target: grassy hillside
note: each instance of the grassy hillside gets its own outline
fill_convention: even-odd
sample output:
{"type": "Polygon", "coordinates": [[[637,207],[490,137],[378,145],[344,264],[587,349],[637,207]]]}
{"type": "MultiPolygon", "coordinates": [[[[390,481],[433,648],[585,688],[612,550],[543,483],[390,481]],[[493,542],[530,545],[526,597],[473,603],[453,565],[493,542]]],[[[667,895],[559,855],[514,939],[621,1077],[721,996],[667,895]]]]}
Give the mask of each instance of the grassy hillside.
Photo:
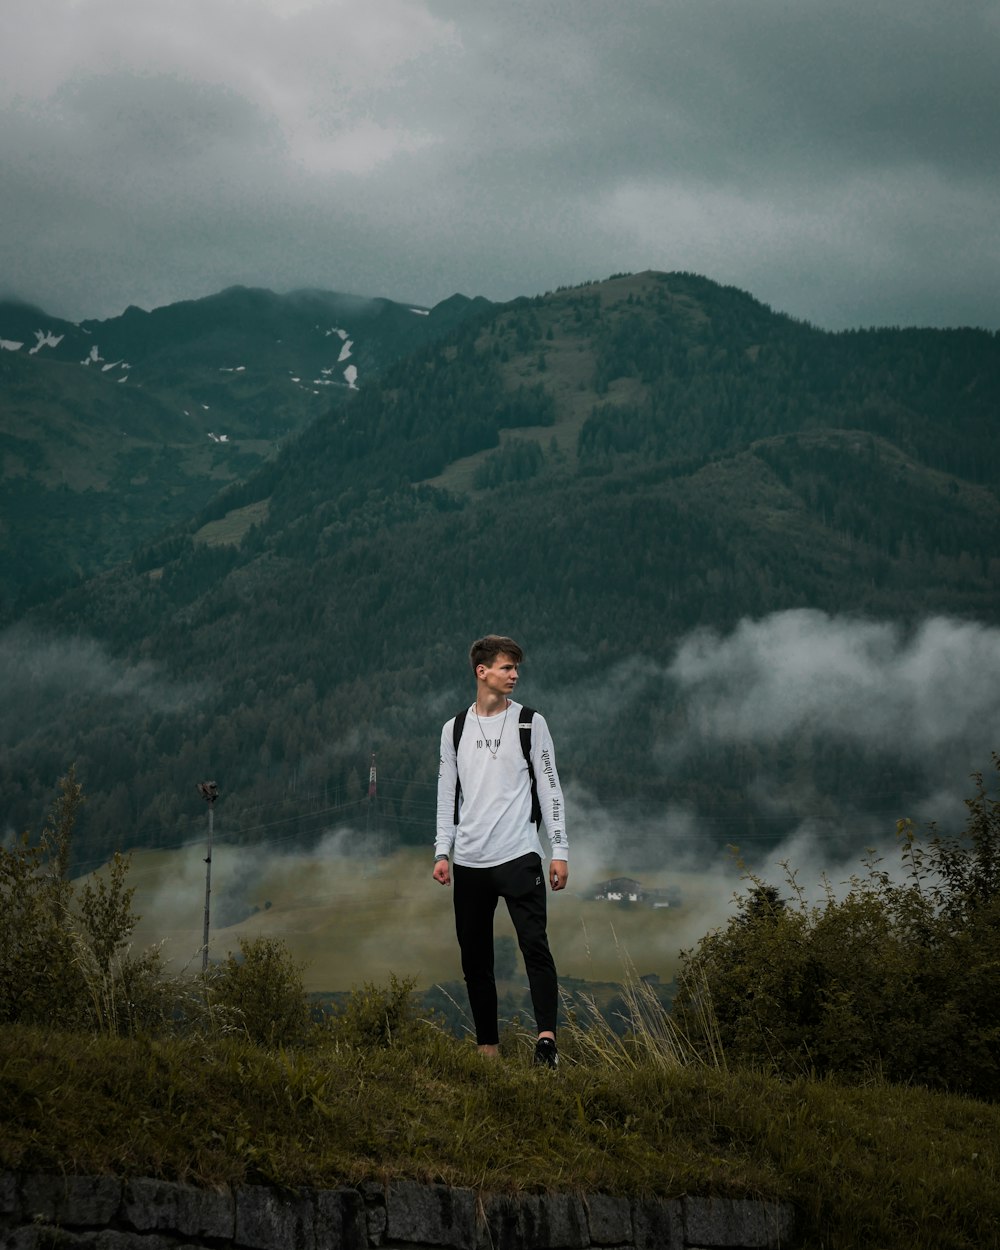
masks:
{"type": "MultiPolygon", "coordinates": [[[[403,848],[386,857],[366,858],[344,840],[339,846],[328,843],[311,852],[277,848],[248,857],[241,849],[217,840],[214,848],[211,947],[215,959],[237,949],[241,939],[263,937],[281,940],[305,967],[305,987],[314,992],[348,990],[367,981],[383,982],[391,972],[412,979],[419,990],[460,978],[449,893],[432,881],[424,848],[403,848]]],[[[569,890],[550,901],[550,928],[564,976],[609,984],[620,980],[626,956],[636,962],[642,974],[656,974],[665,984],[675,975],[681,949],[692,946],[712,917],[722,918],[727,911],[736,874],[721,865],[713,872],[646,871],[641,878],[646,888],[674,885],[680,892],[679,905],[657,910],[592,901],[586,897],[591,886],[614,875],[615,864],[601,866],[582,853],[574,864],[569,890]]],[[[130,878],[136,889],[137,945],[142,948],[164,941],[164,957],[179,969],[194,961],[202,942],[205,871],[203,842],[181,850],[135,852],[130,878]]],[[[497,918],[497,935],[514,933],[503,908],[497,918]]]]}
{"type": "Polygon", "coordinates": [[[159,1177],[206,1185],[253,1183],[319,1186],[409,1178],[504,1192],[559,1191],[671,1196],[686,1194],[778,1198],[795,1204],[802,1245],[836,1250],[878,1245],[881,1250],[966,1250],[993,1244],[1000,1215],[997,1180],[998,1109],[964,1099],[872,1083],[860,1089],[801,1078],[784,1082],[762,1075],[642,1059],[616,1066],[563,1040],[563,1065],[557,1074],[530,1068],[527,1041],[510,1036],[502,1060],[487,1065],[472,1049],[429,1026],[393,1018],[391,1042],[373,1028],[381,996],[370,992],[363,1006],[308,1049],[276,1053],[236,1040],[161,1042],[66,1037],[10,1026],[0,1029],[0,1096],[7,1111],[0,1134],[0,1169],[159,1177]]]}

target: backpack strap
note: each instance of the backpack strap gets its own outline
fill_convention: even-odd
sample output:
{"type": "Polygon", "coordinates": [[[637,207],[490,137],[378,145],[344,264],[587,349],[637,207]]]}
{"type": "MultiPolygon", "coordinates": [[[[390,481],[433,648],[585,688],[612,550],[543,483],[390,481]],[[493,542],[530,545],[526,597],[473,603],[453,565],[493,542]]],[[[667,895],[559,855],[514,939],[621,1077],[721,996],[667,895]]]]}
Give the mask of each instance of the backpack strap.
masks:
{"type": "Polygon", "coordinates": [[[519,733],[522,752],[526,761],[529,773],[531,794],[531,821],[536,828],[540,827],[542,816],[535,775],[531,758],[531,742],[532,720],[536,713],[535,709],[523,706],[519,722],[519,733]]]}
{"type": "Polygon", "coordinates": [[[468,707],[456,714],[453,727],[453,743],[456,754],[456,781],[453,823],[457,826],[459,822],[459,807],[461,792],[461,782],[457,775],[457,753],[467,715],[468,707]]]}
{"type": "MultiPolygon", "coordinates": [[[[531,759],[531,738],[532,720],[536,713],[535,709],[523,706],[518,724],[521,748],[528,767],[531,792],[531,821],[538,828],[541,822],[541,810],[535,775],[531,759]]],[[[461,792],[461,782],[457,775],[457,753],[468,711],[467,707],[456,715],[453,727],[453,743],[456,754],[456,783],[453,822],[456,826],[459,821],[459,807],[461,792]]]]}

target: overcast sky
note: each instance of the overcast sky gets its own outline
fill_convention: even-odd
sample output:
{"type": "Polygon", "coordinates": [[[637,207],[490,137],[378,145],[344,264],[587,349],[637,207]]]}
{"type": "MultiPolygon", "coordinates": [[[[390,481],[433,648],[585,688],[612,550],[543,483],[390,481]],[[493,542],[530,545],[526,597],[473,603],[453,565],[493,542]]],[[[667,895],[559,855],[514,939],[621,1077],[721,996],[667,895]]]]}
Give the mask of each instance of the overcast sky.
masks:
{"type": "Polygon", "coordinates": [[[304,285],[431,305],[457,291],[502,300],[633,269],[688,270],[743,288],[772,306],[825,327],[889,324],[1000,326],[1000,4],[995,0],[319,0],[4,0],[0,41],[0,293],[18,295],[68,318],[115,316],[131,303],[149,308],[239,283],[285,291],[304,285]]]}

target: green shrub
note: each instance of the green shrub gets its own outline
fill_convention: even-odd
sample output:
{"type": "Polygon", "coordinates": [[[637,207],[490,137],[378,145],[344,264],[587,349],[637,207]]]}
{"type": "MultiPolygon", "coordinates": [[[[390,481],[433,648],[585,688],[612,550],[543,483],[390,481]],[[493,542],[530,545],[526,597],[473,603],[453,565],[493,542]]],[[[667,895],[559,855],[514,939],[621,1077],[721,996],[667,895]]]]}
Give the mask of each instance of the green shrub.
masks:
{"type": "Polygon", "coordinates": [[[73,825],[83,796],[72,769],[59,783],[59,795],[35,846],[25,833],[12,848],[0,848],[0,1020],[6,1022],[77,1024],[86,1013],[86,974],[79,958],[80,939],[72,915],[73,889],[67,875],[73,825]]]}
{"type": "Polygon", "coordinates": [[[238,956],[231,953],[220,967],[209,975],[206,984],[206,997],[213,1016],[225,1026],[240,1030],[255,1044],[283,1048],[302,1041],[308,1029],[310,1018],[302,978],[302,966],[293,960],[284,943],[275,939],[261,937],[254,939],[240,938],[238,956]]]}
{"type": "Polygon", "coordinates": [[[988,796],[981,775],[976,774],[976,796],[966,802],[971,815],[964,835],[944,838],[932,827],[924,843],[907,820],[899,823],[902,882],[895,881],[876,858],[869,856],[841,899],[827,883],[821,903],[808,904],[792,870],[784,865],[790,898],[782,902],[776,889],[753,877],[727,927],[707,935],[685,955],[674,1010],[679,1026],[703,1049],[709,1040],[700,1008],[709,994],[719,1038],[730,1060],[767,1065],[783,1073],[885,1077],[997,1100],[1000,1089],[1000,802],[988,796]]]}
{"type": "Polygon", "coordinates": [[[132,912],[133,889],[126,886],[129,861],[116,853],[105,877],[86,882],[78,892],[67,877],[75,818],[85,797],[72,769],[59,781],[59,795],[35,846],[25,834],[13,848],[0,848],[0,1022],[33,1024],[66,1029],[86,1029],[115,1034],[146,1028],[170,1012],[164,1001],[157,951],[134,956],[128,945],[138,918],[132,912]]]}
{"type": "Polygon", "coordinates": [[[56,1013],[63,1017],[78,1013],[83,993],[82,979],[75,964],[75,948],[67,921],[68,894],[65,883],[46,871],[46,847],[29,845],[25,836],[13,848],[0,848],[0,1022],[45,1023],[56,1013]]]}
{"type": "Polygon", "coordinates": [[[408,1037],[414,1024],[414,1012],[412,992],[415,983],[412,978],[401,979],[391,972],[388,985],[383,987],[366,982],[361,989],[355,989],[346,1002],[335,1011],[328,1024],[333,1038],[337,1043],[362,1049],[389,1048],[408,1037]]]}

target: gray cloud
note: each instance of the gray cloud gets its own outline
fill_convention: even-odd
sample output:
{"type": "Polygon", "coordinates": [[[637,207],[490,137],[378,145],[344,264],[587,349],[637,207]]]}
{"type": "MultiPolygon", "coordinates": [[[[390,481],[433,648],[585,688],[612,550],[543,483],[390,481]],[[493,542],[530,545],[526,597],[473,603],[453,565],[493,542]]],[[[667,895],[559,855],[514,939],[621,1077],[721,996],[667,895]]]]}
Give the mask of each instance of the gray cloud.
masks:
{"type": "Polygon", "coordinates": [[[1000,630],[975,623],[934,617],[908,635],[892,623],[833,618],[813,609],[778,613],[759,621],[745,621],[726,639],[707,631],[687,639],[680,647],[668,671],[688,697],[697,733],[718,742],[773,742],[813,731],[893,752],[901,758],[930,762],[955,748],[987,752],[1000,738],[1000,630]]]}
{"type": "Polygon", "coordinates": [[[682,3],[678,0],[609,5],[588,0],[470,6],[450,0],[185,0],[167,7],[123,0],[11,0],[0,55],[0,206],[3,210],[0,267],[6,286],[65,316],[112,316],[131,301],[147,306],[208,293],[230,283],[324,286],[432,303],[458,290],[504,299],[627,269],[691,269],[745,288],[777,307],[829,326],[887,323],[1000,325],[995,298],[1000,258],[995,222],[999,23],[994,6],[980,2],[949,9],[927,0],[682,3]]]}
{"type": "Polygon", "coordinates": [[[128,721],[130,707],[138,718],[152,711],[173,714],[191,707],[208,692],[167,680],[157,666],[148,661],[130,662],[110,655],[98,641],[86,637],[43,635],[17,625],[0,634],[0,687],[3,691],[3,706],[0,715],[0,742],[23,750],[34,734],[49,735],[53,724],[59,723],[70,705],[83,701],[106,710],[112,706],[128,721]]]}
{"type": "MultiPolygon", "coordinates": [[[[633,708],[643,722],[646,708],[657,707],[653,758],[662,780],[688,777],[690,760],[712,759],[720,777],[729,780],[735,760],[739,765],[738,804],[732,815],[732,840],[752,839],[742,850],[751,863],[788,858],[815,881],[824,868],[836,876],[857,867],[864,847],[880,847],[892,859],[896,818],[903,815],[956,832],[965,827],[972,772],[982,770],[992,786],[991,752],[1000,748],[1000,630],[971,621],[935,617],[906,628],[891,622],[796,610],[742,622],[727,635],[704,629],[684,637],[667,659],[627,657],[581,692],[545,686],[556,657],[539,657],[537,678],[532,664],[526,667],[524,699],[543,707],[553,727],[569,724],[577,741],[596,743],[633,708]],[[868,761],[869,780],[853,784],[850,775],[824,781],[794,766],[798,744],[811,758],[817,742],[831,748],[831,756],[868,761]],[[903,787],[907,788],[906,810],[885,814],[885,800],[903,787]],[[767,829],[794,830],[777,851],[767,829]],[[882,793],[870,793],[873,775],[887,777],[882,793]],[[744,821],[751,814],[763,831],[749,836],[744,821]]],[[[721,872],[717,858],[728,820],[724,811],[710,820],[676,802],[656,812],[629,802],[627,778],[616,801],[602,806],[588,790],[585,770],[567,788],[567,808],[572,812],[573,852],[588,864],[617,862],[622,870],[638,875],[661,868],[721,872]]]]}
{"type": "MultiPolygon", "coordinates": [[[[990,755],[1000,744],[1000,630],[972,622],[932,617],[909,631],[889,622],[832,617],[817,611],[800,609],[742,623],[726,637],[704,630],[680,644],[667,672],[682,697],[685,725],[684,738],[662,743],[664,768],[676,767],[689,751],[717,750],[723,762],[729,750],[752,746],[794,748],[796,741],[847,745],[892,774],[900,766],[915,787],[908,810],[896,813],[955,832],[965,827],[972,772],[983,771],[992,786],[990,755]]],[[[894,830],[872,797],[840,781],[836,794],[820,795],[803,778],[771,777],[765,764],[746,784],[746,805],[764,815],[795,822],[795,832],[771,861],[787,858],[795,866],[809,865],[813,880],[837,863],[849,863],[866,846],[881,848],[894,861],[894,830]]]]}

